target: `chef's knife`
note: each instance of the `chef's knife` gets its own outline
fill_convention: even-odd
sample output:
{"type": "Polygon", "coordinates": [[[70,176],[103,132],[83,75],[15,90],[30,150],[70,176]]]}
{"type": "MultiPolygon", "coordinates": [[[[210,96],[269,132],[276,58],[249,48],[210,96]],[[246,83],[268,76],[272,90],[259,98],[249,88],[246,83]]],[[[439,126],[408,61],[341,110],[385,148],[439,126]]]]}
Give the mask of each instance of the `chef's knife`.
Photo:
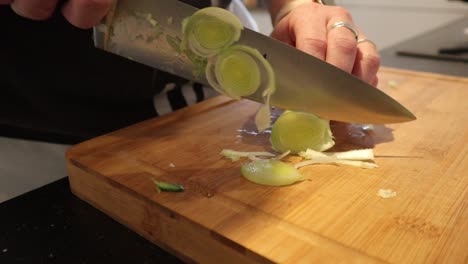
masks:
{"type": "MultiPolygon", "coordinates": [[[[237,44],[247,45],[256,49],[263,54],[272,66],[276,75],[277,89],[271,99],[272,105],[280,108],[297,111],[311,112],[326,119],[354,123],[377,124],[396,123],[414,120],[415,116],[399,103],[378,89],[328,63],[322,61],[301,51],[269,37],[245,28],[237,44]]],[[[166,71],[185,78],[208,85],[207,81],[203,74],[197,74],[196,66],[185,56],[181,56],[177,48],[177,43],[181,37],[181,24],[184,19],[192,15],[197,9],[176,0],[157,1],[153,0],[119,0],[103,23],[94,28],[95,46],[161,70],[166,71]]],[[[260,102],[264,100],[259,90],[257,93],[246,98],[260,102]]]]}

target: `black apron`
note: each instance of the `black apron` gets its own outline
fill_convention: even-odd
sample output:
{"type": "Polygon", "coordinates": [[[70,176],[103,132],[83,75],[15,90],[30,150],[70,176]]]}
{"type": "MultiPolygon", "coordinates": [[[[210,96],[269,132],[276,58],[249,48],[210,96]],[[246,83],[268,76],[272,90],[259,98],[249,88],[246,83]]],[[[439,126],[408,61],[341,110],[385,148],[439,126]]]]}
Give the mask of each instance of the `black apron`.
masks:
{"type": "MultiPolygon", "coordinates": [[[[18,16],[7,6],[0,6],[0,136],[18,137],[65,143],[74,143],[104,134],[158,115],[153,105],[153,96],[162,91],[167,83],[176,83],[176,88],[170,91],[168,97],[174,110],[186,106],[180,87],[186,80],[97,49],[93,46],[92,30],[82,30],[74,27],[66,21],[58,11],[47,21],[32,21],[18,16]]],[[[186,2],[199,8],[210,6],[210,0],[186,0],[186,2]]],[[[200,84],[194,86],[197,101],[204,100],[200,84]]]]}

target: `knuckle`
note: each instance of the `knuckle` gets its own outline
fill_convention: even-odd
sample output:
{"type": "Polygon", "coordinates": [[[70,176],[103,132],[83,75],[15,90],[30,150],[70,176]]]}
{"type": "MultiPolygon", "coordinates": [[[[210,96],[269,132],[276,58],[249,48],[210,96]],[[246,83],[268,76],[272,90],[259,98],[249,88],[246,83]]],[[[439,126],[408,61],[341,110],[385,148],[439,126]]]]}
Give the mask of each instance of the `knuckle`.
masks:
{"type": "Polygon", "coordinates": [[[356,41],[354,39],[342,38],[337,38],[336,40],[335,47],[333,47],[342,53],[343,53],[347,55],[351,55],[356,53],[357,49],[356,41]]]}
{"type": "Polygon", "coordinates": [[[327,44],[326,40],[316,37],[310,37],[310,36],[301,40],[301,46],[306,47],[312,48],[316,50],[326,50],[327,46],[327,44]]]}
{"type": "Polygon", "coordinates": [[[332,10],[332,13],[336,16],[344,18],[351,20],[352,17],[350,12],[346,9],[344,7],[338,6],[334,6],[332,10]]]}
{"type": "Polygon", "coordinates": [[[362,58],[362,63],[364,64],[368,67],[372,69],[377,69],[379,68],[381,64],[381,57],[375,54],[364,54],[362,58]]]}

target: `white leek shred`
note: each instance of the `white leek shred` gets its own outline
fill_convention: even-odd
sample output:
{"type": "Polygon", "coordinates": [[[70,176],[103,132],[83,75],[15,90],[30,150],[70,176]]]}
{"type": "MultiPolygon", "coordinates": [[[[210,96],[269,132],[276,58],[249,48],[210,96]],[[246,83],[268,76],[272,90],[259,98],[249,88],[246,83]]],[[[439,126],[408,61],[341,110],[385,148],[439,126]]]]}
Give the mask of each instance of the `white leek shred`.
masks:
{"type": "Polygon", "coordinates": [[[370,169],[378,167],[377,164],[369,162],[350,160],[342,160],[334,158],[319,158],[317,159],[306,160],[301,162],[300,162],[295,165],[296,168],[300,168],[306,166],[316,164],[340,164],[353,166],[368,169],[370,169]]]}
{"type": "Polygon", "coordinates": [[[291,152],[290,150],[289,150],[285,152],[274,158],[277,160],[280,160],[289,155],[291,152]]]}
{"type": "Polygon", "coordinates": [[[379,189],[378,193],[376,194],[379,196],[385,199],[392,198],[396,196],[397,196],[397,195],[396,191],[394,191],[390,189],[379,189]]]}
{"type": "Polygon", "coordinates": [[[237,161],[241,158],[248,158],[252,160],[256,160],[260,158],[257,157],[275,157],[275,155],[271,153],[267,152],[244,152],[227,149],[225,149],[221,151],[221,155],[234,161],[232,162],[237,161]]]}
{"type": "Polygon", "coordinates": [[[366,149],[354,150],[342,152],[320,152],[310,149],[305,150],[307,151],[303,151],[299,153],[300,156],[306,159],[323,158],[334,158],[344,160],[374,160],[374,154],[372,149],[366,149]]]}
{"type": "Polygon", "coordinates": [[[340,164],[353,166],[363,168],[369,169],[378,167],[378,165],[374,163],[365,161],[374,160],[373,150],[371,149],[354,150],[343,152],[321,152],[315,151],[311,149],[307,149],[307,151],[300,152],[299,155],[305,159],[307,159],[296,164],[295,167],[298,168],[303,167],[308,165],[319,164],[340,164]]]}

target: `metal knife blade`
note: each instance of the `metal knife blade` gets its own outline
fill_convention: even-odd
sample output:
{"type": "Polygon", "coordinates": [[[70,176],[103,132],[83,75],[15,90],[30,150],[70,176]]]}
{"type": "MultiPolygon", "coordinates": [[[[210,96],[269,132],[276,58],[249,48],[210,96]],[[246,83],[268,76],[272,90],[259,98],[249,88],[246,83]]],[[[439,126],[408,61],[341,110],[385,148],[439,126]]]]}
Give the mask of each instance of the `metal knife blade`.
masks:
{"type": "MultiPolygon", "coordinates": [[[[272,106],[297,111],[311,112],[326,119],[354,123],[379,124],[396,123],[410,121],[416,119],[414,115],[402,105],[380,90],[345,72],[334,66],[269,37],[244,28],[241,39],[236,43],[250,46],[257,49],[265,56],[272,66],[276,75],[277,89],[271,99],[272,106]]],[[[201,83],[209,85],[203,74],[197,74],[197,68],[187,56],[182,56],[177,49],[177,43],[181,38],[181,22],[199,9],[175,0],[162,1],[146,0],[119,0],[113,11],[108,16],[105,24],[100,24],[94,28],[94,34],[95,46],[161,70],[201,83]]],[[[257,93],[246,98],[259,102],[263,102],[260,90],[257,93]]]]}

